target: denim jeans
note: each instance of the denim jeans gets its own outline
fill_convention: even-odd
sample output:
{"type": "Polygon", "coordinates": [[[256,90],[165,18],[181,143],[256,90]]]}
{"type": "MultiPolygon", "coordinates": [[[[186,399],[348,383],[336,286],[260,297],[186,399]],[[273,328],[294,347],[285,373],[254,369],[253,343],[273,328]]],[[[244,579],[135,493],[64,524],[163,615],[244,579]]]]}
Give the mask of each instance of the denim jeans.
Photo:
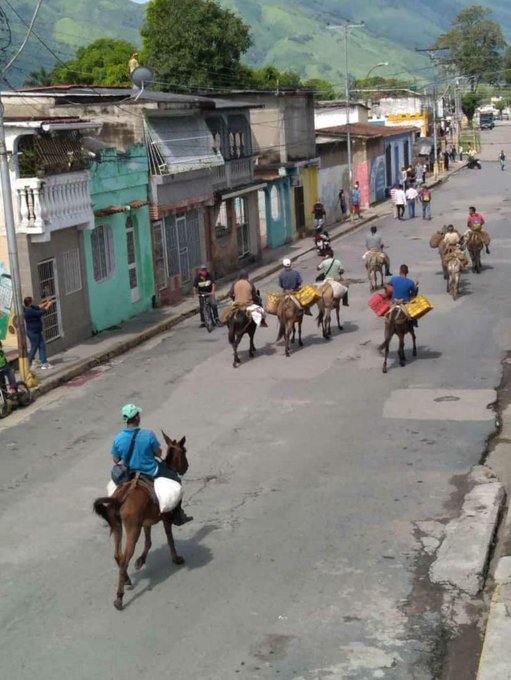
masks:
{"type": "Polygon", "coordinates": [[[10,387],[16,390],[16,380],[15,373],[11,366],[7,365],[0,369],[0,384],[4,383],[5,378],[7,378],[10,387]]]}
{"type": "Polygon", "coordinates": [[[426,219],[431,220],[431,203],[429,202],[423,202],[422,205],[422,215],[423,219],[426,219]]]}
{"type": "Polygon", "coordinates": [[[408,217],[411,218],[415,218],[415,199],[411,200],[407,200],[408,212],[408,217]]]}
{"type": "Polygon", "coordinates": [[[41,364],[47,363],[46,346],[44,338],[42,332],[32,332],[27,330],[27,335],[30,341],[30,349],[28,355],[29,364],[31,364],[33,361],[37,351],[39,351],[39,357],[41,364]]]}

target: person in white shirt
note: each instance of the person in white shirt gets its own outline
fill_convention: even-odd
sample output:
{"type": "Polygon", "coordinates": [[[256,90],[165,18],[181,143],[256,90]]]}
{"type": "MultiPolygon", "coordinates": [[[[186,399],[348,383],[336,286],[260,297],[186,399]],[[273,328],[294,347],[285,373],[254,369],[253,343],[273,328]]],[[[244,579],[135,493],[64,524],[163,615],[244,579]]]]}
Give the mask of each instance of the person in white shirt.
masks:
{"type": "Polygon", "coordinates": [[[395,202],[397,210],[397,216],[398,220],[402,220],[404,215],[406,202],[406,197],[405,192],[401,183],[395,194],[395,202]]]}
{"type": "Polygon", "coordinates": [[[416,202],[418,198],[418,191],[412,186],[407,189],[405,194],[408,210],[408,215],[409,219],[415,218],[415,212],[416,202]]]}

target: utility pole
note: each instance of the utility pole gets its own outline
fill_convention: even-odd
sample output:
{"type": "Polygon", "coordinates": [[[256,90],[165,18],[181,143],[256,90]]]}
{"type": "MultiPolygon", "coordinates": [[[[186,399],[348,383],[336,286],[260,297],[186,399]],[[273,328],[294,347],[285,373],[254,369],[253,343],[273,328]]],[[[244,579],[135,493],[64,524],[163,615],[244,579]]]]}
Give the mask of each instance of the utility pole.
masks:
{"type": "Polygon", "coordinates": [[[340,29],[344,32],[345,52],[345,89],[346,111],[346,130],[347,152],[348,167],[349,189],[349,195],[348,199],[350,208],[350,219],[353,220],[354,218],[352,210],[351,191],[353,184],[353,173],[352,150],[351,141],[350,118],[350,95],[349,72],[349,48],[348,43],[350,30],[365,27],[365,22],[355,23],[347,22],[339,26],[328,26],[329,29],[340,29]]]}
{"type": "Polygon", "coordinates": [[[427,53],[433,65],[433,129],[434,127],[433,133],[434,159],[433,170],[435,181],[438,177],[438,144],[437,121],[437,75],[435,63],[435,59],[433,55],[434,52],[442,51],[450,48],[446,47],[441,47],[439,48],[415,49],[416,52],[423,53],[427,53]]]}
{"type": "Polygon", "coordinates": [[[23,381],[30,387],[37,386],[37,380],[30,370],[28,359],[26,331],[23,310],[20,273],[17,243],[10,177],[5,137],[4,116],[4,108],[0,94],[0,179],[9,257],[10,273],[12,284],[14,313],[16,321],[15,325],[17,337],[19,370],[23,381]]]}

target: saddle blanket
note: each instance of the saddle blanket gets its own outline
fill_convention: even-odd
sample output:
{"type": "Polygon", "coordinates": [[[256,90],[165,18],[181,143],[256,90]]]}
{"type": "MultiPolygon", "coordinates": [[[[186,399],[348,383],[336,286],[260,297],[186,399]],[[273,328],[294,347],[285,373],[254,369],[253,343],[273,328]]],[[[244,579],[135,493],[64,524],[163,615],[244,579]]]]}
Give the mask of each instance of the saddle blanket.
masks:
{"type": "Polygon", "coordinates": [[[264,311],[262,307],[253,303],[252,305],[247,306],[247,310],[250,314],[253,320],[256,324],[259,327],[264,317],[264,311]]]}
{"type": "Polygon", "coordinates": [[[326,278],[321,285],[323,286],[328,284],[332,287],[334,299],[339,299],[343,298],[348,291],[348,288],[339,282],[335,280],[330,278],[326,278]]]}
{"type": "MultiPolygon", "coordinates": [[[[182,499],[183,495],[182,485],[177,482],[177,481],[162,477],[159,477],[154,480],[154,490],[159,503],[160,513],[169,512],[175,509],[175,508],[182,499]]],[[[112,496],[117,488],[114,482],[110,480],[107,486],[107,490],[108,496],[112,496]]]]}

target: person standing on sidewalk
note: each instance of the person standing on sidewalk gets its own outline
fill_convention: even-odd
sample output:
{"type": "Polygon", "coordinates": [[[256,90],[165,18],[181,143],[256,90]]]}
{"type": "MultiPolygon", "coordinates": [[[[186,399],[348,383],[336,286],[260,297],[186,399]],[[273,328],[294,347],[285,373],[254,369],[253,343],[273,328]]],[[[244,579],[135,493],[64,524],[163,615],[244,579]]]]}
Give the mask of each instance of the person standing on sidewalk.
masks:
{"type": "Polygon", "coordinates": [[[34,305],[32,297],[26,297],[24,300],[24,315],[28,337],[30,341],[30,349],[28,355],[29,365],[31,365],[38,350],[41,367],[44,370],[52,368],[51,364],[47,361],[46,346],[43,334],[43,322],[42,318],[55,303],[55,299],[52,298],[42,303],[40,306],[34,305]]]}
{"type": "Polygon", "coordinates": [[[464,150],[462,145],[460,143],[459,150],[459,158],[460,162],[463,161],[463,152],[464,150]]]}
{"type": "Polygon", "coordinates": [[[408,216],[410,219],[415,218],[416,214],[415,215],[416,202],[419,195],[417,191],[414,186],[410,186],[406,191],[405,195],[407,203],[408,211],[408,216]]]}
{"type": "Polygon", "coordinates": [[[400,184],[396,192],[395,197],[397,212],[397,219],[402,220],[404,216],[406,201],[406,197],[405,192],[402,185],[400,184]]]}
{"type": "Polygon", "coordinates": [[[353,214],[357,216],[359,220],[362,219],[361,214],[361,193],[358,180],[354,185],[352,192],[352,206],[353,214]]]}
{"type": "Polygon", "coordinates": [[[347,207],[346,198],[344,193],[344,189],[340,189],[338,197],[340,207],[341,211],[341,219],[343,222],[346,218],[347,211],[347,207]]]}
{"type": "Polygon", "coordinates": [[[505,164],[506,158],[505,154],[503,150],[502,149],[499,155],[499,159],[500,163],[501,171],[504,171],[505,169],[505,164]]]}
{"type": "Polygon", "coordinates": [[[422,206],[422,219],[431,220],[431,199],[432,195],[431,190],[424,183],[419,194],[419,198],[421,202],[422,206]]]}

